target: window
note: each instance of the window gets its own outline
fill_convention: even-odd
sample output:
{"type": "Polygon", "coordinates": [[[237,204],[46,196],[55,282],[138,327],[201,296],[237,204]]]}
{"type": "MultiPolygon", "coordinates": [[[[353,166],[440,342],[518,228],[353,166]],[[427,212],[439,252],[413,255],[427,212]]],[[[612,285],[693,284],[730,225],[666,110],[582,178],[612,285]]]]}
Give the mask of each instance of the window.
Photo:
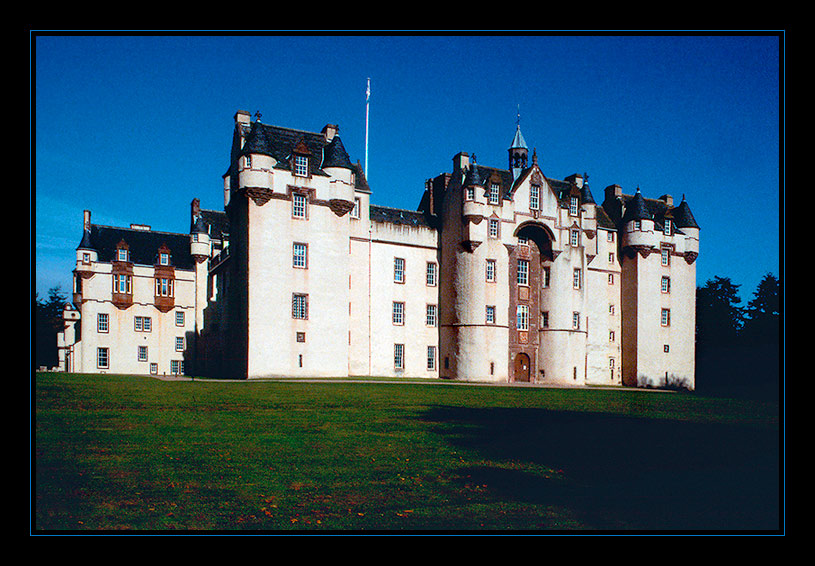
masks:
{"type": "Polygon", "coordinates": [[[185,313],[182,311],[176,311],[175,316],[175,320],[176,326],[182,327],[185,323],[185,313]]]}
{"type": "Polygon", "coordinates": [[[670,248],[666,246],[661,246],[661,264],[664,266],[670,266],[670,252],[671,252],[670,248]]]}
{"type": "Polygon", "coordinates": [[[574,247],[579,246],[580,240],[580,234],[579,230],[575,229],[570,231],[570,245],[574,247]]]}
{"type": "Polygon", "coordinates": [[[307,244],[303,243],[293,243],[293,253],[292,266],[296,268],[307,268],[307,254],[308,248],[307,244]]]}
{"type": "Polygon", "coordinates": [[[404,368],[404,344],[394,344],[394,368],[398,370],[404,368]]]}
{"type": "Polygon", "coordinates": [[[666,353],[670,353],[670,348],[669,344],[664,344],[663,347],[663,352],[666,353]]]}
{"type": "Polygon", "coordinates": [[[517,265],[517,283],[520,285],[529,285],[529,260],[518,260],[517,265]]]}
{"type": "Polygon", "coordinates": [[[665,219],[664,222],[664,234],[670,236],[672,232],[672,224],[670,219],[665,219]]]}
{"type": "Polygon", "coordinates": [[[578,208],[579,202],[577,197],[575,196],[571,196],[570,199],[570,205],[569,207],[570,215],[575,216],[579,215],[578,214],[578,208]]]}
{"type": "Polygon", "coordinates": [[[495,322],[495,306],[489,305],[487,306],[486,307],[486,323],[489,324],[494,324],[495,322]]]}
{"type": "Polygon", "coordinates": [[[615,259],[615,254],[613,253],[609,253],[608,256],[608,263],[613,264],[615,259]]]}
{"type": "Polygon", "coordinates": [[[608,276],[608,283],[609,285],[613,285],[614,283],[614,274],[609,273],[608,276]]]}
{"type": "Polygon", "coordinates": [[[307,218],[307,199],[306,195],[298,193],[294,193],[292,196],[292,216],[295,218],[300,218],[304,219],[307,218]]]}
{"type": "Polygon", "coordinates": [[[486,282],[496,282],[496,260],[492,259],[486,259],[486,282]]]}
{"type": "Polygon", "coordinates": [[[351,212],[351,217],[354,218],[360,218],[360,214],[361,202],[359,198],[355,198],[354,203],[354,207],[351,212]]]}
{"type": "Polygon", "coordinates": [[[426,286],[436,286],[437,268],[437,264],[434,262],[427,262],[426,269],[426,286]]]}
{"type": "Polygon", "coordinates": [[[169,254],[165,252],[161,252],[159,255],[159,264],[162,265],[169,265],[169,254]]]}
{"type": "Polygon", "coordinates": [[[541,314],[541,319],[540,326],[543,328],[548,328],[549,326],[549,312],[547,311],[542,311],[541,314]]]}
{"type": "Polygon", "coordinates": [[[542,270],[543,279],[542,283],[542,287],[547,288],[550,286],[550,267],[546,266],[544,266],[542,270]]]}
{"type": "Polygon", "coordinates": [[[530,185],[530,209],[535,210],[539,210],[539,201],[540,187],[537,185],[530,185]]]}
{"type": "Polygon", "coordinates": [[[437,305],[433,304],[427,304],[426,307],[426,325],[428,326],[435,327],[437,324],[437,305]]]}
{"type": "Polygon", "coordinates": [[[666,327],[670,326],[670,309],[666,309],[664,308],[662,309],[661,310],[661,326],[666,327]]]}
{"type": "Polygon", "coordinates": [[[177,360],[171,360],[170,365],[171,363],[171,373],[174,375],[182,375],[184,372],[183,365],[183,361],[177,360]]]}
{"type": "Polygon", "coordinates": [[[609,358],[609,364],[610,378],[613,379],[614,377],[615,359],[613,358],[609,358]]]}
{"type": "Polygon", "coordinates": [[[90,262],[90,254],[86,252],[82,254],[82,263],[87,264],[91,263],[90,262]]]}
{"type": "Polygon", "coordinates": [[[491,183],[490,187],[489,196],[489,203],[495,205],[499,204],[499,200],[500,196],[499,194],[500,188],[497,183],[491,183]]]}
{"type": "Polygon", "coordinates": [[[615,331],[609,331],[609,342],[615,342],[616,338],[615,331]]]}
{"type": "Polygon", "coordinates": [[[134,330],[138,332],[151,332],[151,318],[149,317],[136,316],[134,319],[134,330]]]}
{"type": "Polygon", "coordinates": [[[573,272],[573,288],[575,289],[579,289],[581,288],[581,284],[582,272],[580,268],[575,268],[573,272]]]}
{"type": "Polygon", "coordinates": [[[670,293],[670,277],[664,275],[661,279],[661,292],[664,293],[670,293]]]}
{"type": "Polygon", "coordinates": [[[525,331],[529,330],[529,307],[526,305],[518,305],[516,311],[516,326],[517,330],[521,331],[525,331]]]}
{"type": "Polygon", "coordinates": [[[436,369],[436,346],[427,346],[427,369],[433,371],[436,369]]]}
{"type": "Polygon", "coordinates": [[[173,279],[165,277],[158,277],[155,281],[156,286],[155,291],[155,295],[161,297],[173,297],[173,279]]]}
{"type": "Polygon", "coordinates": [[[405,283],[405,260],[402,258],[394,258],[394,283],[405,283]]]}
{"type": "Polygon", "coordinates": [[[146,346],[138,346],[137,353],[137,360],[141,362],[144,362],[148,360],[148,350],[146,346]]]}
{"type": "Polygon", "coordinates": [[[642,227],[642,225],[641,220],[634,220],[633,223],[633,230],[636,231],[640,231],[642,227]]]}
{"type": "Polygon", "coordinates": [[[573,312],[573,316],[572,323],[573,329],[578,330],[580,329],[580,313],[578,312],[573,312]]]}
{"type": "Polygon", "coordinates": [[[150,369],[150,373],[155,375],[156,374],[158,373],[158,364],[154,362],[152,364],[151,362],[149,367],[150,369]]]}
{"type": "Polygon", "coordinates": [[[97,313],[97,332],[106,333],[109,331],[109,315],[106,313],[97,313]]]}
{"type": "Polygon", "coordinates": [[[121,248],[117,249],[117,259],[118,261],[127,262],[128,260],[128,250],[125,248],[121,248]]]}
{"type": "Polygon", "coordinates": [[[107,348],[101,347],[97,349],[97,367],[103,369],[109,367],[109,349],[107,348]]]}
{"type": "Polygon", "coordinates": [[[499,219],[489,219],[489,237],[493,238],[497,238],[499,235],[499,219]]]}
{"type": "Polygon", "coordinates": [[[132,294],[132,278],[130,275],[118,274],[113,274],[113,293],[128,294],[132,294]]]}
{"type": "Polygon", "coordinates": [[[392,302],[392,323],[395,325],[404,325],[404,308],[405,304],[402,302],[392,302]]]}
{"type": "Polygon", "coordinates": [[[519,236],[518,239],[518,244],[521,245],[528,246],[528,242],[529,242],[528,238],[523,237],[519,236]]]}
{"type": "Polygon", "coordinates": [[[475,188],[473,187],[467,187],[466,190],[466,197],[465,195],[466,200],[471,201],[475,200],[475,188]]]}
{"type": "Polygon", "coordinates": [[[178,351],[184,351],[184,338],[182,337],[176,337],[175,340],[175,350],[178,351]]]}
{"type": "Polygon", "coordinates": [[[250,155],[245,155],[244,158],[245,168],[251,168],[252,166],[252,159],[250,155]]]}
{"type": "Polygon", "coordinates": [[[609,304],[608,311],[609,315],[614,315],[616,311],[615,306],[614,304],[609,304]]]}
{"type": "Polygon", "coordinates": [[[610,242],[614,242],[615,238],[614,232],[607,232],[607,241],[610,242]]]}
{"type": "Polygon", "coordinates": [[[299,155],[295,155],[295,175],[304,177],[308,175],[308,157],[299,155]]]}
{"type": "Polygon", "coordinates": [[[305,320],[308,319],[308,294],[293,293],[292,298],[292,318],[305,320]]]}

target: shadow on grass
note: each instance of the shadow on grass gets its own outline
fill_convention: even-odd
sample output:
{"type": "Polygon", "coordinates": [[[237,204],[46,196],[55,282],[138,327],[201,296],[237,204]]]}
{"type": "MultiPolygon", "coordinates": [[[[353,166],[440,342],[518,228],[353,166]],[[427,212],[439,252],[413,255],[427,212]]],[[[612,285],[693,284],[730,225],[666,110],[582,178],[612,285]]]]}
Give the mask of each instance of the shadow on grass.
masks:
{"type": "Polygon", "coordinates": [[[658,530],[724,530],[777,531],[779,527],[779,440],[778,431],[720,424],[703,424],[597,414],[561,412],[536,409],[488,409],[437,407],[423,415],[450,444],[469,451],[490,464],[459,469],[463,481],[486,485],[490,494],[503,500],[561,508],[591,529],[658,530]]]}

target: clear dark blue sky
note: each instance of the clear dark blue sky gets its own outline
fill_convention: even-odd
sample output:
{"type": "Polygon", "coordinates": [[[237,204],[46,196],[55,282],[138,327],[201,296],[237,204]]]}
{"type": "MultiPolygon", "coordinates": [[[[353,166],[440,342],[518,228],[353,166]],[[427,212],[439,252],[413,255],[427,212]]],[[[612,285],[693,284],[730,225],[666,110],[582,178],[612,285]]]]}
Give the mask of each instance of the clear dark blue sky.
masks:
{"type": "Polygon", "coordinates": [[[265,123],[312,131],[334,122],[353,161],[365,162],[365,87],[370,76],[369,180],[374,204],[416,209],[426,179],[451,169],[453,156],[460,151],[475,153],[480,164],[505,168],[519,108],[522,132],[547,176],[560,179],[570,174],[588,172],[594,198],[601,203],[605,186],[617,183],[630,195],[639,186],[647,198],[671,193],[678,203],[684,193],[702,230],[697,285],[715,276],[731,277],[746,303],[765,272],[778,276],[783,165],[781,129],[783,122],[783,35],[607,36],[603,35],[529,36],[223,36],[162,37],[35,35],[32,45],[32,128],[35,135],[32,193],[35,288],[42,298],[56,284],[69,293],[84,209],[90,209],[94,223],[118,226],[141,223],[163,231],[188,232],[190,200],[198,196],[204,208],[222,210],[222,175],[227,170],[234,114],[237,110],[260,111],[265,123]]]}

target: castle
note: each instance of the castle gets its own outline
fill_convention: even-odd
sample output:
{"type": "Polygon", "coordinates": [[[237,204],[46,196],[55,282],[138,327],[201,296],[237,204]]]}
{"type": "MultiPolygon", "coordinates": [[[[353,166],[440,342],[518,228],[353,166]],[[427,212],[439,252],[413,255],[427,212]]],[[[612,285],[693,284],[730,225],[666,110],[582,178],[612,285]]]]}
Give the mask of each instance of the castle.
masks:
{"type": "Polygon", "coordinates": [[[242,110],[235,114],[230,160],[224,176],[224,211],[202,210],[198,199],[192,200],[189,234],[158,232],[145,225],[119,228],[94,225],[86,210],[74,273],[73,304],[65,306],[65,331],[58,337],[61,367],[64,371],[139,374],[178,374],[247,379],[277,376],[395,376],[495,382],[527,382],[572,385],[676,386],[694,389],[695,261],[699,251],[699,228],[684,197],[678,205],[670,195],[646,199],[639,190],[625,195],[617,184],[607,187],[598,205],[583,174],[558,180],[545,176],[518,127],[508,150],[508,168],[487,167],[463,151],[453,157],[452,171],[427,180],[416,211],[376,206],[361,165],[352,163],[333,124],[318,133],[265,125],[242,110]]]}

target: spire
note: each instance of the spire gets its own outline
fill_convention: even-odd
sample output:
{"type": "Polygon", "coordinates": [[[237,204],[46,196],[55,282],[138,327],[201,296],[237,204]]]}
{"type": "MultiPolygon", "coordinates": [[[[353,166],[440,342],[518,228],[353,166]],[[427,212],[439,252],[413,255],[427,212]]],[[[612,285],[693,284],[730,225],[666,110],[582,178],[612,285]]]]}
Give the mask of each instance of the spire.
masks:
{"type": "Polygon", "coordinates": [[[509,150],[509,167],[513,175],[513,179],[517,179],[522,171],[527,167],[528,148],[520,129],[520,112],[518,111],[516,122],[516,131],[509,150]]]}

